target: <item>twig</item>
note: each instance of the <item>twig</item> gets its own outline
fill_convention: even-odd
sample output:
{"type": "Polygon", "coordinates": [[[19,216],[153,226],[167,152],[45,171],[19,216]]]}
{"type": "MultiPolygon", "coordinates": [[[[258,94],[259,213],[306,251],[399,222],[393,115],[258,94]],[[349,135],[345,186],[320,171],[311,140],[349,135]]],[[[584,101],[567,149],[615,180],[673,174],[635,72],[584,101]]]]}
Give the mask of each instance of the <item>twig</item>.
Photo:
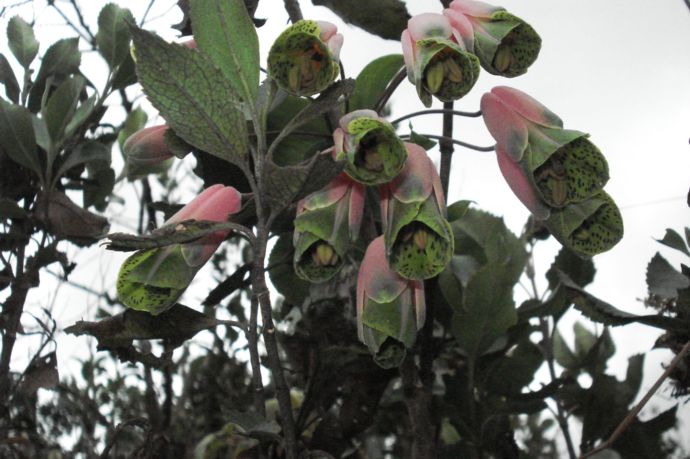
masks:
{"type": "Polygon", "coordinates": [[[111,450],[115,444],[119,435],[124,428],[130,426],[135,426],[147,431],[150,430],[150,424],[145,418],[141,417],[137,417],[135,418],[129,419],[118,424],[111,439],[105,447],[103,451],[99,457],[101,459],[107,459],[109,455],[111,450]]]}
{"type": "Polygon", "coordinates": [[[254,406],[257,412],[265,417],[265,399],[264,390],[261,372],[261,366],[258,348],[258,343],[257,320],[259,304],[257,295],[252,294],[251,299],[251,303],[249,328],[246,335],[250,354],[250,362],[252,370],[252,378],[254,406]]]}
{"type": "Polygon", "coordinates": [[[289,16],[291,22],[294,23],[298,21],[304,19],[299,4],[299,0],[284,0],[285,9],[289,16]]]}
{"type": "Polygon", "coordinates": [[[471,112],[461,111],[450,109],[443,108],[445,109],[434,109],[424,110],[413,112],[391,121],[391,124],[395,124],[413,117],[425,115],[430,114],[444,114],[449,113],[453,115],[473,118],[478,117],[482,115],[482,111],[471,112]]]}
{"type": "Polygon", "coordinates": [[[406,68],[403,66],[393,78],[376,104],[374,108],[375,111],[380,114],[394,92],[407,75],[406,68]]]}
{"type": "Polygon", "coordinates": [[[440,177],[444,194],[446,201],[448,200],[449,182],[451,163],[454,150],[453,145],[453,102],[444,102],[444,108],[445,112],[443,116],[443,132],[439,144],[441,157],[440,170],[440,177]]]}
{"type": "Polygon", "coordinates": [[[150,0],[145,10],[140,22],[139,26],[142,28],[146,21],[146,19],[152,7],[155,2],[155,0],[150,0]]]}
{"type": "Polygon", "coordinates": [[[55,2],[48,2],[60,15],[64,19],[68,26],[69,26],[79,35],[83,38],[90,44],[93,46],[92,37],[87,33],[83,31],[73,23],[65,13],[59,8],[55,2]]]}
{"type": "Polygon", "coordinates": [[[640,401],[619,424],[609,438],[597,447],[581,455],[579,459],[584,459],[591,456],[612,446],[615,442],[630,426],[636,419],[637,416],[642,409],[649,401],[663,383],[683,359],[690,349],[690,341],[688,341],[674,358],[661,376],[656,381],[640,401]]]}
{"type": "MultiPolygon", "coordinates": [[[[445,137],[431,134],[421,133],[417,133],[422,136],[427,137],[441,141],[442,140],[447,140],[453,143],[453,144],[477,151],[484,152],[490,152],[495,150],[495,146],[485,147],[479,146],[465,142],[455,139],[449,139],[445,137]]],[[[408,135],[401,135],[400,138],[409,138],[412,136],[408,135]]]]}
{"type": "Polygon", "coordinates": [[[70,4],[71,3],[79,21],[79,22],[90,38],[90,42],[93,48],[96,49],[95,44],[95,37],[88,25],[87,25],[83,16],[80,9],[76,3],[76,0],[70,0],[70,4]]]}

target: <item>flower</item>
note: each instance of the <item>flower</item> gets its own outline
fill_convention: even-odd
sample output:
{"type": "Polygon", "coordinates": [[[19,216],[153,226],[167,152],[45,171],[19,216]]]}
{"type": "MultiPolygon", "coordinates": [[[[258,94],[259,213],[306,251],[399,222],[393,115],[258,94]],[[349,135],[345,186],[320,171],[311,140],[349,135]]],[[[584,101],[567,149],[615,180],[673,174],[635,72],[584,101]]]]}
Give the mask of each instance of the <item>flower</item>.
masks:
{"type": "Polygon", "coordinates": [[[338,62],[340,49],[343,43],[343,36],[337,33],[337,28],[334,24],[324,21],[300,20],[289,27],[278,37],[269,51],[268,62],[268,73],[277,83],[281,88],[292,94],[299,96],[309,96],[320,92],[327,88],[337,77],[340,71],[338,62]]]}
{"type": "MultiPolygon", "coordinates": [[[[164,247],[137,251],[124,262],[118,275],[117,286],[118,297],[125,305],[133,309],[146,311],[154,315],[158,315],[173,306],[184,291],[189,285],[197,272],[211,257],[217,248],[227,235],[229,231],[219,231],[202,237],[195,241],[183,244],[175,244],[164,247]]],[[[170,227],[189,220],[200,220],[218,222],[225,222],[230,215],[239,211],[241,204],[241,196],[234,188],[217,184],[208,188],[166,221],[162,227],[170,227]]]]}
{"type": "Polygon", "coordinates": [[[384,231],[386,255],[392,268],[405,278],[419,280],[433,277],[442,271],[452,256],[454,248],[454,240],[451,228],[445,217],[446,211],[444,196],[439,177],[431,161],[422,147],[411,143],[404,143],[408,153],[408,158],[404,168],[396,178],[388,184],[381,187],[381,212],[384,231]]]}
{"type": "Polygon", "coordinates": [[[501,171],[516,195],[538,219],[547,219],[551,208],[563,208],[570,203],[582,201],[592,196],[602,189],[609,177],[607,161],[597,147],[587,139],[588,135],[579,131],[563,129],[563,124],[559,117],[537,101],[521,91],[507,87],[496,87],[482,97],[481,106],[483,117],[488,129],[496,141],[496,152],[501,171]]]}
{"type": "Polygon", "coordinates": [[[458,32],[452,28],[448,18],[439,14],[425,13],[412,17],[408,22],[408,28],[402,33],[401,40],[408,79],[415,85],[420,99],[428,108],[431,104],[431,95],[446,103],[459,99],[469,92],[478,78],[480,66],[477,57],[467,51],[458,32]]]}
{"type": "Polygon", "coordinates": [[[170,166],[172,162],[173,154],[165,141],[165,132],[169,127],[166,125],[159,125],[141,129],[127,138],[122,147],[123,152],[126,160],[126,169],[127,177],[131,180],[143,177],[149,174],[160,173],[166,171],[170,166]]]}
{"type": "Polygon", "coordinates": [[[404,165],[407,155],[404,145],[396,134],[392,125],[381,117],[374,111],[365,109],[351,112],[340,119],[340,127],[335,130],[333,135],[337,160],[347,159],[347,164],[344,171],[356,181],[369,185],[379,184],[388,182],[398,174],[404,165]]]}
{"type": "Polygon", "coordinates": [[[312,282],[323,282],[333,277],[342,267],[351,241],[357,240],[363,212],[365,188],[361,185],[342,173],[324,188],[306,197],[298,203],[293,242],[295,249],[293,264],[296,273],[300,278],[312,282]]]}
{"type": "Polygon", "coordinates": [[[405,347],[411,348],[415,341],[417,332],[424,325],[426,312],[424,290],[424,285],[422,281],[405,279],[390,268],[386,257],[383,236],[379,236],[369,244],[359,270],[357,282],[357,323],[359,339],[368,346],[370,352],[376,354],[389,337],[403,343],[405,347]]]}
{"type": "Polygon", "coordinates": [[[483,68],[490,73],[507,77],[514,77],[524,74],[537,58],[541,47],[541,39],[534,29],[527,23],[521,19],[509,13],[503,8],[472,0],[454,0],[443,13],[449,20],[451,25],[461,36],[467,50],[477,55],[483,68]]]}

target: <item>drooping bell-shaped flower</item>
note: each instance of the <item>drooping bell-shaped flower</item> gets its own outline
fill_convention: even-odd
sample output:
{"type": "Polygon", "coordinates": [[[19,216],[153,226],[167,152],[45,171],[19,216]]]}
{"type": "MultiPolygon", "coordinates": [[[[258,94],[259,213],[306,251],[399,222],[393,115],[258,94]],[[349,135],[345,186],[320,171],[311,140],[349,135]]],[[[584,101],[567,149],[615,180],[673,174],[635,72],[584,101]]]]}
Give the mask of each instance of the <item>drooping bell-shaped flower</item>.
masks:
{"type": "Polygon", "coordinates": [[[387,183],[399,173],[405,162],[407,155],[404,145],[389,122],[379,117],[375,111],[365,109],[351,112],[340,119],[340,127],[335,130],[333,135],[337,160],[347,160],[345,172],[356,181],[369,185],[387,183]]]}
{"type": "Polygon", "coordinates": [[[525,93],[509,87],[496,87],[482,97],[481,106],[483,117],[488,129],[496,141],[496,152],[501,171],[516,195],[538,219],[547,219],[550,209],[559,208],[591,197],[603,188],[609,178],[608,165],[605,158],[596,146],[587,139],[588,135],[579,131],[563,129],[563,124],[559,117],[525,93]]]}
{"type": "Polygon", "coordinates": [[[459,32],[467,50],[477,55],[483,68],[490,73],[507,77],[514,77],[524,74],[537,58],[541,47],[541,38],[531,26],[523,20],[509,13],[503,8],[472,0],[454,0],[442,14],[448,17],[453,28],[459,32]]]}
{"type": "MultiPolygon", "coordinates": [[[[211,257],[217,248],[227,235],[229,231],[218,231],[186,244],[176,244],[165,247],[137,251],[124,262],[118,275],[117,290],[120,301],[130,308],[144,311],[157,315],[172,307],[193,279],[196,273],[211,257]]],[[[187,220],[199,220],[219,222],[227,221],[229,215],[238,212],[241,206],[241,195],[232,187],[227,187],[219,184],[209,187],[165,222],[164,226],[176,225],[187,220]]]]}
{"type": "Polygon", "coordinates": [[[383,236],[379,236],[369,244],[360,267],[357,282],[357,323],[359,339],[366,344],[372,354],[378,353],[384,342],[390,337],[404,344],[406,348],[411,348],[415,341],[417,332],[424,324],[426,312],[424,290],[424,282],[417,280],[404,279],[390,267],[386,258],[383,236]]]}
{"type": "Polygon", "coordinates": [[[283,90],[298,96],[309,96],[320,92],[327,88],[337,77],[340,71],[338,62],[340,49],[343,43],[343,36],[337,33],[337,28],[334,24],[324,21],[300,20],[289,27],[277,38],[270,50],[268,58],[268,73],[283,90]]]}
{"type": "Polygon", "coordinates": [[[623,236],[624,230],[622,217],[618,208],[613,200],[604,190],[587,199],[576,203],[572,203],[562,209],[553,210],[550,216],[544,223],[551,234],[560,242],[582,257],[587,258],[609,250],[619,242],[623,236]]]}
{"type": "Polygon", "coordinates": [[[126,172],[129,179],[134,179],[143,177],[149,174],[161,173],[166,171],[172,163],[173,159],[173,154],[165,141],[164,135],[169,126],[165,125],[158,125],[141,129],[130,136],[124,143],[122,148],[126,161],[126,172]]]}
{"type": "Polygon", "coordinates": [[[428,108],[432,103],[432,95],[444,102],[450,102],[461,98],[470,91],[479,76],[480,66],[478,58],[468,51],[459,34],[451,25],[447,17],[433,13],[424,13],[413,17],[408,22],[408,28],[402,33],[401,40],[408,79],[415,85],[420,99],[428,108]]]}
{"type": "Polygon", "coordinates": [[[333,277],[342,267],[351,242],[357,240],[362,219],[365,191],[364,186],[342,173],[324,188],[306,197],[298,203],[293,242],[295,249],[293,263],[295,273],[301,278],[314,283],[323,282],[333,277]]]}
{"type": "Polygon", "coordinates": [[[454,240],[451,228],[446,218],[446,210],[444,196],[439,177],[431,161],[422,147],[411,143],[405,143],[408,154],[407,162],[398,176],[388,184],[381,186],[381,215],[385,239],[385,252],[391,267],[403,277],[416,280],[428,279],[440,273],[451,259],[454,248],[454,240]]]}

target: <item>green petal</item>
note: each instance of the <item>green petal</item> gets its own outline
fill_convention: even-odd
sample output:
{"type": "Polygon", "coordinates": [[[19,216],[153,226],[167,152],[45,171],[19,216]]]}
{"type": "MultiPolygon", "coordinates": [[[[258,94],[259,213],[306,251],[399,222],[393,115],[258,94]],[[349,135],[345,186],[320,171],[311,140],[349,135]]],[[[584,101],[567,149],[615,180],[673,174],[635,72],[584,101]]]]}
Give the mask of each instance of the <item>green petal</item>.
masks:
{"type": "Polygon", "coordinates": [[[293,261],[294,271],[300,278],[309,282],[316,283],[324,282],[332,278],[341,270],[344,265],[344,253],[335,251],[338,256],[337,262],[331,265],[324,266],[324,265],[315,263],[312,254],[318,244],[327,242],[311,233],[297,233],[294,241],[295,247],[295,252],[293,261]]]}
{"type": "MultiPolygon", "coordinates": [[[[406,291],[395,300],[389,303],[376,303],[367,298],[362,319],[364,325],[387,336],[394,338],[402,343],[409,348],[414,344],[417,332],[417,323],[416,323],[414,306],[409,297],[411,292],[406,291]]],[[[378,340],[378,346],[382,343],[378,340]]]]}
{"type": "Polygon", "coordinates": [[[551,217],[545,221],[545,225],[557,240],[583,257],[590,257],[608,250],[617,244],[623,236],[624,231],[622,217],[618,208],[615,203],[607,193],[602,190],[594,196],[582,202],[571,204],[560,210],[552,212],[551,217]]]}
{"type": "Polygon", "coordinates": [[[521,19],[505,11],[500,11],[493,13],[490,22],[482,22],[482,28],[475,35],[475,50],[483,68],[493,74],[509,77],[514,77],[524,74],[527,70],[537,59],[541,46],[541,38],[531,26],[521,19]],[[502,67],[498,65],[500,57],[497,53],[508,52],[509,58],[502,67]]]}
{"type": "Polygon", "coordinates": [[[528,129],[528,147],[529,151],[525,153],[527,164],[530,170],[534,171],[545,162],[558,150],[573,141],[581,137],[585,137],[588,135],[580,131],[556,128],[550,128],[534,124],[527,123],[528,129]]]}
{"type": "Polygon", "coordinates": [[[598,148],[585,137],[580,137],[562,147],[553,154],[547,161],[534,171],[533,176],[542,199],[552,207],[562,207],[567,204],[581,201],[593,195],[604,187],[609,178],[607,161],[598,148]]]}

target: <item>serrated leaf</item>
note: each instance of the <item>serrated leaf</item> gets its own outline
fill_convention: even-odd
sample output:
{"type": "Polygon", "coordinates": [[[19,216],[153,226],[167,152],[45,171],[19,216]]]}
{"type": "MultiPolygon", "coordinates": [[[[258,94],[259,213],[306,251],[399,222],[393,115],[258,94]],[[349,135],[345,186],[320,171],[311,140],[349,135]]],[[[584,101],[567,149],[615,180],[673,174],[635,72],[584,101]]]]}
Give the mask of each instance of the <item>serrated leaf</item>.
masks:
{"type": "Polygon", "coordinates": [[[104,218],[88,211],[77,205],[62,192],[54,190],[48,193],[40,193],[35,206],[34,217],[42,223],[49,232],[59,239],[65,239],[82,247],[90,245],[105,236],[109,227],[108,221],[104,218]]]}
{"type": "Polygon", "coordinates": [[[690,279],[673,268],[666,259],[665,259],[657,252],[647,266],[647,271],[646,278],[649,294],[652,296],[656,296],[667,299],[674,299],[678,297],[678,291],[690,286],[690,279]]]}
{"type": "Polygon", "coordinates": [[[72,150],[58,169],[56,176],[56,180],[72,168],[78,165],[96,162],[102,162],[106,164],[110,164],[111,157],[109,148],[99,142],[87,140],[87,141],[81,143],[72,150]]]}
{"type": "Polygon", "coordinates": [[[0,98],[0,147],[10,159],[30,170],[34,171],[39,177],[43,176],[42,166],[36,146],[36,141],[31,114],[26,108],[8,103],[0,98]]]}
{"type": "Polygon", "coordinates": [[[417,144],[423,148],[428,151],[436,146],[438,143],[425,136],[417,133],[413,130],[412,130],[409,138],[409,142],[417,144]]]}
{"type": "Polygon", "coordinates": [[[169,44],[156,35],[135,27],[132,32],[137,58],[137,72],[140,82],[153,105],[158,109],[175,132],[188,143],[217,157],[241,165],[248,152],[248,143],[246,123],[242,114],[238,107],[237,95],[230,84],[205,54],[177,44],[169,44]]]}
{"type": "Polygon", "coordinates": [[[516,323],[517,316],[512,297],[512,285],[510,277],[503,267],[493,263],[489,263],[476,272],[463,291],[463,303],[461,308],[454,309],[453,313],[451,330],[453,335],[467,355],[471,358],[476,359],[489,349],[496,339],[507,332],[508,328],[516,323]]]}
{"type": "Polygon", "coordinates": [[[136,23],[129,9],[121,8],[117,5],[113,3],[109,3],[102,8],[98,17],[98,31],[95,38],[99,51],[110,67],[112,69],[124,61],[125,57],[129,54],[129,44],[131,36],[128,25],[136,23]]]}
{"type": "Polygon", "coordinates": [[[0,52],[0,84],[5,85],[5,92],[9,100],[14,103],[17,104],[19,100],[20,89],[16,78],[10,64],[4,55],[0,52]]]}
{"type": "Polygon", "coordinates": [[[447,207],[447,212],[448,220],[450,223],[463,217],[467,212],[469,207],[474,201],[465,200],[461,200],[455,202],[447,207]]]}
{"type": "MultiPolygon", "coordinates": [[[[657,239],[658,242],[667,246],[675,249],[684,253],[685,254],[690,256],[690,252],[687,245],[683,238],[679,233],[672,229],[666,229],[666,233],[662,239],[657,239]]],[[[688,230],[686,227],[686,236],[688,236],[688,230]]]]}
{"type": "Polygon", "coordinates": [[[313,5],[320,5],[328,7],[345,21],[363,29],[368,32],[389,40],[399,40],[402,32],[407,26],[407,22],[410,17],[408,13],[404,2],[400,0],[349,0],[345,1],[335,0],[313,0],[313,5]]]}
{"type": "Polygon", "coordinates": [[[345,165],[345,161],[335,161],[329,151],[312,156],[311,160],[295,166],[278,166],[269,160],[264,163],[264,190],[265,196],[274,213],[279,212],[288,205],[324,187],[339,174],[341,173],[345,165]]]}
{"type": "Polygon", "coordinates": [[[85,79],[81,76],[77,75],[62,82],[51,95],[42,111],[42,117],[45,123],[53,148],[50,150],[55,150],[62,143],[67,125],[71,120],[76,110],[79,99],[79,96],[85,85],[85,79]]]}
{"type": "Polygon", "coordinates": [[[257,98],[259,83],[259,44],[254,25],[242,0],[209,0],[191,2],[191,18],[194,25],[194,36],[199,50],[207,54],[240,95],[247,108],[251,108],[257,98]]]}
{"type": "Polygon", "coordinates": [[[41,108],[47,81],[50,76],[63,78],[69,75],[79,73],[79,67],[81,60],[81,54],[78,48],[79,38],[69,38],[57,41],[49,47],[42,59],[40,68],[30,92],[28,104],[28,107],[32,113],[38,112],[41,108]]]}
{"type": "Polygon", "coordinates": [[[17,60],[25,69],[28,68],[38,53],[39,45],[38,41],[36,41],[32,27],[19,16],[14,16],[8,23],[7,31],[8,45],[11,51],[17,60]]]}
{"type": "Polygon", "coordinates": [[[393,54],[380,57],[367,64],[357,77],[355,90],[350,99],[349,104],[350,111],[361,109],[374,109],[379,99],[380,99],[391,80],[400,70],[404,64],[402,55],[398,54],[393,54]]]}
{"type": "Polygon", "coordinates": [[[116,91],[127,87],[137,82],[137,78],[134,60],[129,52],[127,55],[117,68],[112,80],[112,88],[116,91]]]}
{"type": "Polygon", "coordinates": [[[346,79],[333,84],[294,116],[290,121],[288,121],[280,133],[274,140],[269,150],[269,154],[272,156],[276,148],[281,142],[285,138],[298,128],[319,116],[335,108],[342,98],[345,99],[349,98],[355,89],[355,82],[351,79],[346,79]]]}
{"type": "Polygon", "coordinates": [[[596,270],[592,259],[584,259],[571,250],[566,247],[562,247],[546,274],[549,284],[549,288],[553,289],[558,283],[560,279],[557,271],[565,272],[571,280],[582,287],[586,286],[593,281],[596,270]]]}

